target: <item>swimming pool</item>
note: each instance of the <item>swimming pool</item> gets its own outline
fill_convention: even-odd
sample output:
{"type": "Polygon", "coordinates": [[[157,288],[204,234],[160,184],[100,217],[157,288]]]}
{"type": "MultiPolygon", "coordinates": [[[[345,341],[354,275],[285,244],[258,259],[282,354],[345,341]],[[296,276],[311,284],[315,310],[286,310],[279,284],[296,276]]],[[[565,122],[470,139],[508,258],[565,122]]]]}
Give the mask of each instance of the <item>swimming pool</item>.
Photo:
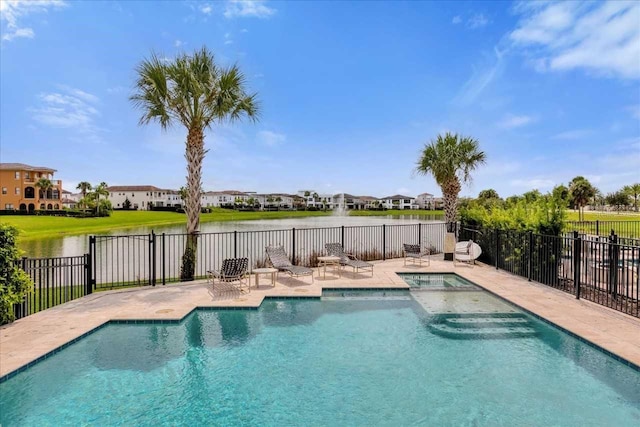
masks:
{"type": "MultiPolygon", "coordinates": [[[[407,291],[325,291],[322,299],[266,300],[259,310],[197,310],[178,324],[111,324],[0,384],[0,425],[28,425],[366,425],[597,425],[636,426],[640,418],[640,373],[470,284],[475,289],[462,291],[426,285],[407,291]]],[[[433,279],[437,284],[451,277],[433,279]]]]}

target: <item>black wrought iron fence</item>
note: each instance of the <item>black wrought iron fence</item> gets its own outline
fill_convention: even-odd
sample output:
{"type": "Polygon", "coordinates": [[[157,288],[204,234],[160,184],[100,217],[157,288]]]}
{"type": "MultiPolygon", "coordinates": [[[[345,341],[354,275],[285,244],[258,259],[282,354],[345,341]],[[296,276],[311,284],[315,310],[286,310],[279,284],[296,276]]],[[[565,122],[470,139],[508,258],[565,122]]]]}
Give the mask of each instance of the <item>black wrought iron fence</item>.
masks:
{"type": "Polygon", "coordinates": [[[497,268],[573,294],[578,298],[583,298],[640,318],[640,246],[624,244],[628,241],[613,234],[606,238],[593,236],[589,238],[576,232],[573,236],[551,236],[511,230],[481,229],[472,229],[462,226],[460,233],[460,240],[472,239],[482,247],[483,252],[480,260],[497,268]]]}
{"type": "Polygon", "coordinates": [[[24,258],[19,261],[20,267],[29,275],[35,286],[26,296],[22,303],[14,305],[14,312],[17,319],[27,316],[86,295],[92,293],[91,278],[91,266],[90,257],[87,255],[52,258],[24,258]]]}
{"type": "MultiPolygon", "coordinates": [[[[226,258],[248,257],[250,268],[263,267],[266,263],[265,247],[273,245],[282,245],[296,265],[317,266],[317,257],[325,254],[325,243],[342,243],[345,250],[364,260],[382,260],[402,256],[402,243],[420,243],[436,252],[443,251],[445,228],[445,223],[425,223],[423,224],[367,226],[352,226],[254,231],[241,231],[214,233],[202,233],[198,235],[195,278],[204,278],[207,271],[218,269],[226,258]]],[[[95,267],[92,278],[96,289],[107,289],[130,286],[163,284],[179,280],[182,258],[187,240],[188,234],[150,234],[145,235],[95,236],[90,237],[90,254],[95,267]]]]}

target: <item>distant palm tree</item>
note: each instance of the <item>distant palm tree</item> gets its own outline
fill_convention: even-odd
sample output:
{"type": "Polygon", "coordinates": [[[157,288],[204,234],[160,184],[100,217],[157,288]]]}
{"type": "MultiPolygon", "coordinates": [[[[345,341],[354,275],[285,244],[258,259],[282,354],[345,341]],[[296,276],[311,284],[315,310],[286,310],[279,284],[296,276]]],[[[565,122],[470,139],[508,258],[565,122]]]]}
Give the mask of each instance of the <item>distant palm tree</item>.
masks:
{"type": "Polygon", "coordinates": [[[39,199],[47,199],[47,192],[54,187],[50,179],[42,177],[34,185],[40,189],[39,194],[39,199]]]}
{"type": "Polygon", "coordinates": [[[191,55],[181,54],[174,59],[166,62],[155,54],[141,62],[136,70],[138,76],[135,85],[135,93],[130,98],[136,107],[142,110],[140,124],[147,124],[152,121],[158,122],[163,130],[179,122],[187,131],[186,147],[188,195],[185,206],[188,237],[182,262],[181,280],[193,280],[195,269],[195,256],[197,248],[197,236],[201,206],[201,187],[202,165],[206,152],[204,145],[205,130],[210,129],[213,124],[228,121],[233,122],[245,116],[256,121],[258,114],[258,106],[256,94],[247,94],[245,87],[245,78],[236,65],[223,69],[215,63],[213,54],[205,47],[191,55]]]}
{"type": "Polygon", "coordinates": [[[82,195],[82,198],[86,197],[87,193],[92,190],[92,186],[89,182],[83,181],[84,182],[80,182],[77,186],[76,189],[80,190],[82,195]]]}
{"type": "Polygon", "coordinates": [[[471,137],[464,137],[446,132],[444,136],[439,134],[435,140],[425,146],[417,163],[416,172],[423,175],[432,174],[442,191],[444,202],[445,219],[448,224],[454,223],[457,219],[457,200],[463,184],[471,181],[471,172],[486,161],[486,154],[479,149],[479,142],[471,137]]]}
{"type": "Polygon", "coordinates": [[[579,218],[580,222],[584,220],[584,208],[597,193],[597,189],[585,178],[581,176],[576,176],[571,182],[569,186],[570,197],[574,206],[578,208],[579,218]]]}
{"type": "Polygon", "coordinates": [[[638,200],[640,196],[640,183],[634,183],[634,184],[626,186],[623,188],[623,192],[633,199],[634,201],[634,209],[637,213],[638,209],[638,200]]]}
{"type": "Polygon", "coordinates": [[[96,186],[95,187],[93,192],[98,203],[99,205],[100,197],[101,196],[105,196],[106,198],[109,194],[108,188],[108,184],[106,182],[102,182],[96,186]]]}

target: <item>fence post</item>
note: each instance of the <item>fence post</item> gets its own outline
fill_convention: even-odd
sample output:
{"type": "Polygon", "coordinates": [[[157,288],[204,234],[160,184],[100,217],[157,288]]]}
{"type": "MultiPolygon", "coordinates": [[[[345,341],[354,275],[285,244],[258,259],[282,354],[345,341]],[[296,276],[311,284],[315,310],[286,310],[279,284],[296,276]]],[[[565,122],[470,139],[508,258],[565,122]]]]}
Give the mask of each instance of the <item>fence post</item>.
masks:
{"type": "Polygon", "coordinates": [[[234,258],[237,258],[237,232],[235,229],[233,233],[234,239],[234,258]]]}
{"type": "Polygon", "coordinates": [[[292,264],[296,265],[296,231],[295,227],[293,228],[292,229],[292,264]]]}
{"type": "Polygon", "coordinates": [[[166,260],[165,253],[166,255],[165,233],[162,233],[162,284],[165,285],[166,283],[166,278],[165,269],[166,263],[165,258],[166,260]]]}
{"type": "Polygon", "coordinates": [[[384,223],[382,226],[382,259],[383,261],[386,260],[386,226],[384,223]]]}
{"type": "Polygon", "coordinates": [[[150,256],[150,281],[152,286],[156,286],[156,236],[154,231],[152,229],[150,237],[150,246],[149,250],[150,256]]]}
{"type": "Polygon", "coordinates": [[[528,281],[531,281],[532,279],[533,256],[534,242],[533,235],[533,231],[529,231],[528,254],[528,281]]]}
{"type": "Polygon", "coordinates": [[[93,290],[92,282],[91,277],[92,279],[92,260],[90,254],[84,254],[85,274],[85,295],[91,294],[93,290]]]}
{"type": "Polygon", "coordinates": [[[597,236],[601,235],[599,233],[599,222],[601,221],[597,220],[596,221],[596,234],[597,236]]]}
{"type": "Polygon", "coordinates": [[[418,225],[418,243],[422,248],[422,225],[420,222],[418,225]]]}
{"type": "Polygon", "coordinates": [[[89,251],[90,261],[89,263],[90,267],[89,272],[89,282],[92,289],[95,289],[97,280],[96,275],[96,269],[97,271],[96,262],[96,237],[92,235],[89,238],[89,251]]]}
{"type": "Polygon", "coordinates": [[[499,248],[499,231],[496,227],[495,232],[495,268],[498,269],[499,248]]]}
{"type": "Polygon", "coordinates": [[[341,227],[341,244],[344,249],[344,233],[345,229],[343,224],[341,227]]]}
{"type": "Polygon", "coordinates": [[[576,299],[580,299],[580,294],[581,286],[580,279],[581,263],[582,241],[577,232],[573,235],[577,237],[574,238],[573,257],[573,271],[574,275],[573,279],[576,290],[576,299]]]}
{"type": "Polygon", "coordinates": [[[612,229],[611,234],[609,241],[609,287],[608,292],[613,293],[614,299],[617,295],[618,283],[619,248],[618,241],[618,237],[612,229]]]}

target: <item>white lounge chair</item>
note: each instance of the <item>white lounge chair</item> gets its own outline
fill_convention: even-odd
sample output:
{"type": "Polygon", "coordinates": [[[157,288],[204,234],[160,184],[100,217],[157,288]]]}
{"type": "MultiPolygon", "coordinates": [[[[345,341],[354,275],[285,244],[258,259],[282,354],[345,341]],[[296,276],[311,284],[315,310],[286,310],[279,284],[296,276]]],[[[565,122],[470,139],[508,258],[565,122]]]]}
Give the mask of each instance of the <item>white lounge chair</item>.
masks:
{"type": "Polygon", "coordinates": [[[467,262],[472,265],[475,264],[475,260],[481,255],[482,251],[481,247],[476,243],[471,240],[465,241],[456,243],[454,254],[454,260],[461,262],[467,262]]]}

